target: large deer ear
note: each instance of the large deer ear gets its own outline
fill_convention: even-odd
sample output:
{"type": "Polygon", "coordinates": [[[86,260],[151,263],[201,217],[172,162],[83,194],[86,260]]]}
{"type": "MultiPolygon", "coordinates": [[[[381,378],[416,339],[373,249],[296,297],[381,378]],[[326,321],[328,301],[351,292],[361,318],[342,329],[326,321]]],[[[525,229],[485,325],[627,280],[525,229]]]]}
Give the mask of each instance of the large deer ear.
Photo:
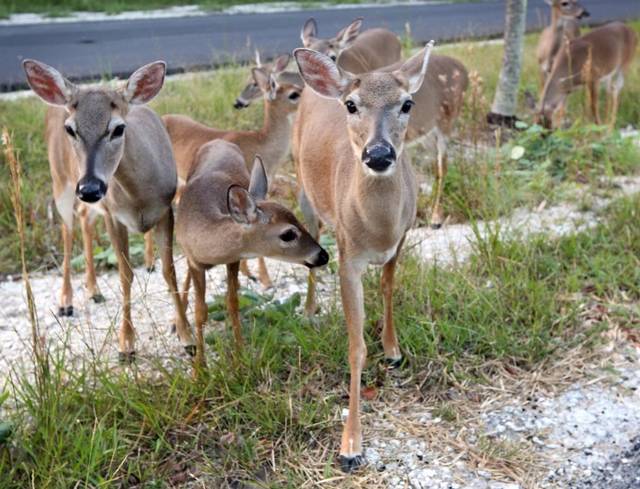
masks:
{"type": "Polygon", "coordinates": [[[408,81],[409,91],[412,95],[419,90],[423,83],[427,69],[432,48],[435,41],[431,40],[422,51],[413,56],[408,60],[394,73],[404,78],[408,81]]]}
{"type": "Polygon", "coordinates": [[[263,200],[266,198],[268,191],[268,180],[262,159],[259,155],[256,155],[254,161],[250,179],[249,190],[250,195],[258,200],[263,200]]]}
{"type": "Polygon", "coordinates": [[[341,30],[336,36],[336,40],[342,49],[344,49],[348,47],[354,42],[358,35],[359,35],[363,20],[362,18],[357,18],[350,24],[341,30]]]}
{"type": "Polygon", "coordinates": [[[227,204],[230,216],[236,223],[243,224],[251,224],[257,222],[259,215],[259,211],[256,203],[254,199],[248,191],[239,185],[233,185],[228,188],[227,195],[227,204]]]}
{"type": "Polygon", "coordinates": [[[314,18],[309,18],[304,24],[300,35],[303,46],[308,47],[313,41],[317,36],[317,26],[316,22],[314,18]]]}
{"type": "Polygon", "coordinates": [[[59,71],[44,63],[30,59],[25,59],[22,64],[25,72],[28,84],[32,89],[42,100],[51,105],[60,106],[64,106],[69,103],[73,94],[77,89],[73,84],[63,77],[59,71]]]}
{"type": "Polygon", "coordinates": [[[315,92],[323,97],[332,98],[339,98],[343,95],[344,91],[351,78],[346,74],[341,73],[334,61],[329,57],[319,52],[304,48],[299,48],[294,51],[294,55],[301,75],[307,85],[315,92]]]}
{"type": "Polygon", "coordinates": [[[144,104],[149,102],[158,94],[162,87],[164,82],[166,71],[166,63],[163,61],[156,61],[140,68],[133,73],[128,80],[124,93],[125,100],[132,104],[144,104]]]}
{"type": "Polygon", "coordinates": [[[278,74],[286,69],[291,59],[291,55],[287,53],[280,56],[275,59],[273,63],[273,67],[272,71],[274,74],[278,74]]]}

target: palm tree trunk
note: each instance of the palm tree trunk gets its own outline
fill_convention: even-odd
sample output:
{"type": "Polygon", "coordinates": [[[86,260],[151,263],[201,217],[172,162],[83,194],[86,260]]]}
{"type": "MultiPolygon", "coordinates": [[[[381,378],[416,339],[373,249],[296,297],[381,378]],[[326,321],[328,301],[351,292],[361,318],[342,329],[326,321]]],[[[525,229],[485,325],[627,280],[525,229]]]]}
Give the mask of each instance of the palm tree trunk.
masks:
{"type": "Polygon", "coordinates": [[[504,39],[504,53],[503,62],[491,111],[487,116],[487,121],[491,124],[497,124],[509,126],[513,126],[516,120],[517,100],[521,71],[526,20],[527,0],[506,0],[506,17],[504,39]]]}

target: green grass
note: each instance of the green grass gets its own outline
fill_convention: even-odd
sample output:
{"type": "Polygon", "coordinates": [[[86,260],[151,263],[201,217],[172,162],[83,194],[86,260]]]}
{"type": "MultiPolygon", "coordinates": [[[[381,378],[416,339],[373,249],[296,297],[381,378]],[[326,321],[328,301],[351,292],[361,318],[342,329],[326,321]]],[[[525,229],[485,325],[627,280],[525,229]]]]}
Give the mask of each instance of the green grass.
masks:
{"type": "MultiPolygon", "coordinates": [[[[318,478],[340,475],[332,464],[341,424],[334,414],[343,405],[342,390],[348,379],[345,342],[342,315],[336,306],[320,317],[321,328],[292,313],[287,304],[267,315],[249,307],[257,298],[246,299],[244,335],[248,346],[237,362],[229,358],[233,340],[230,334],[208,334],[210,367],[198,381],[193,380],[185,363],[167,367],[152,362],[145,370],[154,374],[113,371],[110,366],[88,362],[73,366],[64,356],[52,354],[40,386],[21,380],[10,386],[13,434],[0,450],[0,488],[24,488],[32,484],[41,489],[76,487],[176,487],[193,475],[214,488],[232,481],[263,481],[261,487],[300,487],[310,472],[318,478]],[[272,471],[272,456],[278,469],[272,471]]],[[[640,300],[640,229],[636,224],[640,214],[640,199],[623,199],[604,211],[602,224],[592,230],[553,241],[542,235],[526,243],[502,240],[499,231],[479,244],[469,263],[450,270],[423,265],[407,257],[399,268],[398,282],[415,284],[395,289],[396,317],[402,348],[409,361],[403,376],[415,379],[428,367],[427,404],[446,422],[455,423],[457,414],[440,401],[453,379],[486,382],[488,361],[499,361],[530,370],[539,362],[591,337],[603,326],[600,322],[585,328],[580,315],[591,301],[607,304],[640,300]]],[[[410,379],[401,389],[377,366],[383,355],[372,325],[381,312],[376,290],[377,274],[371,272],[366,279],[367,340],[371,352],[364,380],[382,391],[411,392],[419,381],[410,379]]],[[[609,307],[608,321],[625,321],[625,314],[609,307]]],[[[338,481],[332,487],[345,487],[338,481]]]]}

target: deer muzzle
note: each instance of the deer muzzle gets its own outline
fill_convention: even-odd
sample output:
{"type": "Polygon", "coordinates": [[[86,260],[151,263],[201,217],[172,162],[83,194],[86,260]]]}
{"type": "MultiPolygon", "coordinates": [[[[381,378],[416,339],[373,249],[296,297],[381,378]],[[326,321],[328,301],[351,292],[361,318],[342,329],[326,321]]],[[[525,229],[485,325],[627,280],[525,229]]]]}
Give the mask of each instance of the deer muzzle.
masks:
{"type": "Polygon", "coordinates": [[[106,184],[101,180],[95,177],[83,177],[78,183],[76,189],[76,195],[82,202],[93,203],[100,201],[105,195],[107,190],[106,184]]]}
{"type": "Polygon", "coordinates": [[[396,159],[396,152],[392,145],[385,141],[378,141],[365,147],[362,153],[362,162],[373,171],[378,173],[382,173],[388,170],[391,165],[395,163],[396,159]]]}

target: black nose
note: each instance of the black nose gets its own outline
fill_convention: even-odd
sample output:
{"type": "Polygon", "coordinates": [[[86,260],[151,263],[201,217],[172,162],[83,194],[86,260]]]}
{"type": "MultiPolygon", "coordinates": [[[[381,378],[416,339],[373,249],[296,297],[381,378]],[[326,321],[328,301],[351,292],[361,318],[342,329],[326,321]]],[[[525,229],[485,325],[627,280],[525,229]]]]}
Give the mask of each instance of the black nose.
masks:
{"type": "Polygon", "coordinates": [[[332,55],[330,56],[331,60],[333,60],[335,62],[337,58],[336,55],[332,55]]]}
{"type": "Polygon", "coordinates": [[[586,18],[590,17],[590,13],[586,10],[583,10],[583,11],[579,17],[580,19],[585,18],[586,18]]]}
{"type": "Polygon", "coordinates": [[[321,248],[317,255],[315,257],[313,261],[314,262],[307,262],[305,263],[309,268],[313,268],[323,266],[327,264],[329,260],[329,256],[327,252],[327,251],[322,248],[321,248]]]}
{"type": "Polygon", "coordinates": [[[236,109],[240,109],[245,108],[249,105],[243,101],[237,98],[233,106],[236,109]]]}
{"type": "Polygon", "coordinates": [[[390,144],[385,141],[382,141],[365,147],[362,154],[362,160],[368,167],[377,172],[383,172],[396,161],[396,154],[394,149],[390,144]]]}
{"type": "Polygon", "coordinates": [[[106,184],[102,181],[96,178],[83,178],[77,183],[76,193],[77,197],[84,202],[90,203],[94,203],[103,198],[107,190],[106,184]]]}

